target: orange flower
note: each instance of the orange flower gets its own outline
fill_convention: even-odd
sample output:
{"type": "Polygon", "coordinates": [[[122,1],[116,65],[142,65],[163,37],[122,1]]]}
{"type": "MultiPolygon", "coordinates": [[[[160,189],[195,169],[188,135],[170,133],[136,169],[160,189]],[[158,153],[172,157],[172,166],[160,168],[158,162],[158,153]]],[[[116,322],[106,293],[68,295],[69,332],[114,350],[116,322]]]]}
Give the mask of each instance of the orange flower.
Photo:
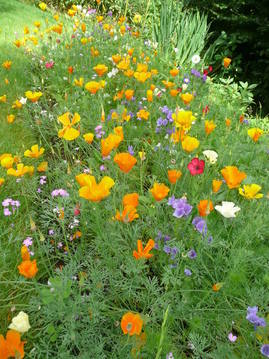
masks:
{"type": "Polygon", "coordinates": [[[136,219],[140,217],[139,216],[137,212],[136,208],[131,205],[128,205],[124,207],[122,214],[117,210],[116,212],[115,219],[121,222],[127,223],[131,222],[136,219]]]}
{"type": "Polygon", "coordinates": [[[2,63],[2,67],[6,69],[6,70],[10,70],[12,63],[11,61],[7,60],[6,61],[2,63]]]}
{"type": "Polygon", "coordinates": [[[7,102],[7,96],[5,95],[1,96],[0,97],[0,102],[5,103],[7,102]]]}
{"type": "Polygon", "coordinates": [[[181,96],[180,96],[183,101],[185,105],[189,105],[189,103],[193,100],[194,96],[192,94],[188,93],[183,93],[185,94],[181,94],[181,96]]]}
{"type": "Polygon", "coordinates": [[[110,190],[114,185],[115,183],[112,178],[111,178],[107,176],[103,177],[101,181],[97,184],[95,179],[94,176],[91,176],[87,174],[80,174],[76,176],[76,179],[80,186],[81,187],[79,191],[79,196],[93,202],[99,202],[110,194],[110,190]]]}
{"type": "Polygon", "coordinates": [[[230,127],[231,123],[231,121],[228,117],[227,119],[226,117],[225,122],[226,127],[230,127]]]}
{"type": "Polygon", "coordinates": [[[136,116],[137,114],[137,118],[141,119],[148,120],[150,113],[144,109],[140,109],[137,113],[136,116]]]}
{"type": "Polygon", "coordinates": [[[135,259],[148,259],[152,257],[153,255],[152,253],[148,253],[154,248],[155,243],[153,239],[149,239],[149,240],[144,249],[143,248],[142,241],[140,240],[137,241],[137,251],[135,250],[133,251],[133,255],[135,259]]]}
{"type": "Polygon", "coordinates": [[[140,335],[142,329],[143,323],[143,321],[140,315],[138,314],[134,314],[130,312],[124,314],[121,320],[121,328],[124,334],[129,334],[130,336],[135,335],[140,335]]]}
{"type": "Polygon", "coordinates": [[[230,59],[232,58],[225,57],[223,60],[223,64],[225,68],[228,68],[232,60],[230,59]]]}
{"type": "Polygon", "coordinates": [[[24,166],[24,164],[23,163],[19,163],[18,165],[17,163],[17,169],[12,168],[8,168],[7,173],[7,175],[10,175],[16,177],[21,177],[28,173],[31,175],[33,172],[34,167],[32,166],[24,166]]]}
{"type": "Polygon", "coordinates": [[[213,180],[212,183],[212,191],[215,193],[217,193],[219,190],[222,184],[222,181],[220,180],[213,180]]]}
{"type": "Polygon", "coordinates": [[[95,72],[96,72],[99,77],[103,76],[108,70],[108,67],[106,65],[102,64],[99,64],[93,68],[95,72]]]}
{"type": "Polygon", "coordinates": [[[93,140],[94,136],[94,134],[92,133],[87,133],[83,135],[83,137],[88,144],[91,144],[93,140]]]}
{"type": "Polygon", "coordinates": [[[170,94],[172,97],[176,97],[178,94],[178,90],[176,89],[172,89],[170,90],[170,94]]]}
{"type": "Polygon", "coordinates": [[[139,202],[139,197],[138,193],[133,193],[129,194],[126,194],[123,198],[122,202],[124,207],[127,206],[131,206],[135,208],[138,206],[139,202]]]}
{"type": "Polygon", "coordinates": [[[153,188],[150,189],[150,193],[151,192],[153,196],[156,201],[160,201],[165,198],[168,194],[170,190],[165,184],[161,183],[162,184],[156,183],[154,183],[153,188]]]}
{"type": "Polygon", "coordinates": [[[212,287],[213,291],[217,292],[218,291],[221,289],[224,283],[220,283],[222,282],[218,283],[215,283],[212,287]]]}
{"type": "MultiPolygon", "coordinates": [[[[123,139],[120,135],[116,134],[108,134],[110,135],[106,138],[101,140],[101,153],[103,157],[107,157],[113,149],[117,148],[122,140],[123,139]]],[[[115,133],[115,130],[114,131],[115,133]]]]}
{"type": "Polygon", "coordinates": [[[12,357],[17,358],[24,358],[24,346],[26,342],[22,342],[20,333],[14,330],[9,330],[6,335],[6,340],[1,334],[0,337],[0,358],[3,359],[7,359],[12,357]]]}
{"type": "Polygon", "coordinates": [[[225,168],[221,170],[221,173],[225,180],[227,185],[230,189],[237,188],[239,187],[241,183],[247,176],[245,172],[240,172],[236,166],[226,166],[225,168]]]}
{"type": "Polygon", "coordinates": [[[133,167],[137,162],[136,158],[126,152],[125,154],[124,152],[122,153],[116,154],[114,158],[114,162],[119,166],[120,170],[124,172],[124,173],[128,173],[133,167]]]}
{"type": "Polygon", "coordinates": [[[15,119],[15,115],[11,114],[9,115],[7,115],[7,122],[9,123],[13,123],[15,119]]]}
{"type": "Polygon", "coordinates": [[[33,158],[39,158],[44,152],[45,151],[43,147],[42,147],[39,149],[37,144],[31,147],[31,150],[27,150],[24,152],[24,156],[26,157],[33,158]]]}
{"type": "Polygon", "coordinates": [[[100,83],[99,83],[95,81],[91,81],[85,84],[85,89],[91,93],[92,94],[96,94],[101,87],[100,83]]]}
{"type": "Polygon", "coordinates": [[[151,72],[140,72],[136,71],[135,73],[134,71],[134,78],[139,82],[143,83],[150,78],[151,78],[152,75],[151,72]]]}
{"type": "Polygon", "coordinates": [[[259,138],[264,132],[262,129],[258,128],[250,128],[248,131],[248,136],[255,142],[257,142],[259,138]]]}
{"type": "Polygon", "coordinates": [[[205,123],[205,131],[208,136],[216,127],[216,125],[211,119],[211,121],[206,120],[205,123]]]}
{"type": "Polygon", "coordinates": [[[169,71],[171,76],[175,77],[176,76],[178,75],[179,71],[179,69],[175,68],[174,68],[169,71]]]}
{"type": "Polygon", "coordinates": [[[169,181],[171,184],[175,184],[178,179],[182,176],[182,172],[179,170],[168,170],[168,177],[169,181]]]}
{"type": "Polygon", "coordinates": [[[71,66],[68,67],[68,71],[71,75],[72,74],[74,70],[75,69],[71,66]]]}
{"type": "Polygon", "coordinates": [[[152,102],[153,100],[153,91],[151,90],[147,90],[147,98],[148,102],[152,102]]]}
{"type": "Polygon", "coordinates": [[[21,249],[21,256],[23,261],[30,260],[30,254],[27,247],[24,245],[23,245],[21,249]]]}
{"type": "Polygon", "coordinates": [[[126,100],[130,101],[133,97],[134,93],[134,90],[130,89],[129,89],[125,91],[125,96],[126,100]]]}
{"type": "Polygon", "coordinates": [[[119,54],[115,54],[117,55],[112,55],[112,59],[115,64],[118,64],[121,59],[121,55],[119,54]]]}
{"type": "Polygon", "coordinates": [[[21,264],[18,267],[19,273],[25,277],[30,279],[34,277],[38,271],[37,264],[36,265],[36,260],[30,261],[32,260],[23,260],[21,264]]]}
{"type": "Polygon", "coordinates": [[[214,207],[212,201],[205,200],[201,200],[198,205],[198,209],[200,217],[201,216],[205,216],[209,215],[212,210],[213,212],[214,207]]]}
{"type": "Polygon", "coordinates": [[[45,162],[42,162],[38,165],[37,170],[39,172],[46,172],[48,168],[48,162],[44,161],[45,162]]]}

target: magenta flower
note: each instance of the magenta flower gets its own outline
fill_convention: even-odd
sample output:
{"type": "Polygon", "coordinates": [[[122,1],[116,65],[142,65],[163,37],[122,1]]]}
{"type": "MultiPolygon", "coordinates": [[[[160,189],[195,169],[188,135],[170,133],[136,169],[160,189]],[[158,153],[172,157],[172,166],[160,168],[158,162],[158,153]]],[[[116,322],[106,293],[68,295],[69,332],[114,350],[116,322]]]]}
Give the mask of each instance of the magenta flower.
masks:
{"type": "Polygon", "coordinates": [[[50,61],[45,63],[45,67],[48,69],[52,68],[54,65],[54,61],[50,61]]]}
{"type": "Polygon", "coordinates": [[[189,168],[190,173],[192,176],[202,174],[204,171],[205,162],[203,160],[199,160],[199,158],[193,158],[189,164],[187,166],[188,170],[189,168]]]}

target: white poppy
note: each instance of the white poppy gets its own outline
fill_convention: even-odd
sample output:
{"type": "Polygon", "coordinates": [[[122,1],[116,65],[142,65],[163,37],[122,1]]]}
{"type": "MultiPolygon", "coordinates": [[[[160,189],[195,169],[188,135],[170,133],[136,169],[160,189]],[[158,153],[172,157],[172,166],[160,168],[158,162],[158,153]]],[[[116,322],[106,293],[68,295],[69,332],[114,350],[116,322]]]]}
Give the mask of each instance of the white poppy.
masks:
{"type": "Polygon", "coordinates": [[[17,316],[13,318],[11,323],[8,328],[19,332],[20,333],[24,333],[28,331],[31,327],[29,323],[29,318],[27,314],[25,312],[21,311],[17,316]]]}
{"type": "Polygon", "coordinates": [[[203,153],[206,158],[211,164],[215,164],[217,161],[218,155],[215,151],[211,150],[207,150],[203,151],[203,153]]]}
{"type": "Polygon", "coordinates": [[[195,54],[192,58],[192,63],[194,64],[198,64],[200,61],[200,56],[196,54],[196,56],[195,54]]]}
{"type": "Polygon", "coordinates": [[[233,202],[222,201],[222,205],[221,206],[219,205],[215,206],[215,208],[220,214],[226,218],[232,218],[236,217],[235,215],[239,210],[240,212],[240,208],[236,206],[235,205],[233,202]]]}

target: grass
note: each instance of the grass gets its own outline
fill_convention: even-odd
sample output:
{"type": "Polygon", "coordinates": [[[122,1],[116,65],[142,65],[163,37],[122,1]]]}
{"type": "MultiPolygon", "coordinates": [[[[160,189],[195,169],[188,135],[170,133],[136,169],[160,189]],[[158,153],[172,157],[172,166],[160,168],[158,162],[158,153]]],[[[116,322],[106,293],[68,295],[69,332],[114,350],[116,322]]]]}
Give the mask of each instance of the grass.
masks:
{"type": "MultiPolygon", "coordinates": [[[[266,222],[268,200],[267,137],[266,132],[255,144],[248,135],[248,124],[238,121],[246,102],[235,87],[211,84],[191,74],[191,68],[183,67],[175,79],[168,71],[175,66],[172,56],[166,62],[140,39],[128,34],[120,35],[120,26],[110,18],[103,21],[108,24],[103,31],[94,16],[82,18],[78,15],[74,18],[86,24],[86,33],[79,25],[75,33],[70,25],[71,20],[61,15],[64,25],[62,35],[48,32],[30,54],[4,42],[5,53],[14,63],[9,73],[10,85],[3,88],[11,99],[4,109],[3,122],[5,131],[0,153],[8,151],[20,155],[24,163],[35,167],[45,159],[49,162],[45,184],[40,184],[40,174],[35,170],[34,176],[25,175],[19,183],[1,169],[6,181],[0,190],[0,200],[9,197],[21,200],[22,205],[17,214],[10,217],[1,216],[0,267],[1,333],[6,333],[10,321],[21,309],[29,315],[31,328],[22,338],[28,341],[25,347],[26,358],[139,358],[165,358],[167,353],[173,352],[175,358],[236,358],[259,359],[260,346],[268,341],[268,326],[254,330],[253,325],[246,320],[247,307],[258,305],[261,318],[268,314],[268,237],[266,222]],[[212,192],[212,179],[222,179],[221,169],[232,164],[248,174],[243,184],[258,183],[264,198],[248,200],[239,194],[238,189],[229,189],[225,182],[217,193],[212,192]],[[199,140],[199,146],[191,152],[183,150],[180,141],[174,144],[166,131],[174,126],[170,113],[176,113],[177,106],[192,111],[196,118],[189,131],[189,135],[199,140]],[[144,83],[119,71],[113,76],[105,74],[99,78],[95,74],[94,66],[105,63],[109,72],[117,68],[110,58],[118,53],[123,57],[131,48],[130,67],[136,71],[136,63],[148,64],[149,71],[156,69],[144,83]],[[224,218],[215,209],[205,219],[209,233],[203,237],[191,222],[199,215],[197,207],[200,200],[211,199],[214,206],[224,201],[231,201],[241,208],[235,219],[224,218]],[[103,187],[100,203],[85,199],[75,178],[82,173],[91,173],[99,183],[104,176],[110,176],[115,183],[108,194],[103,187]],[[39,271],[33,279],[27,279],[19,275],[17,265],[21,262],[20,249],[25,236],[33,237],[32,247],[39,271]],[[12,125],[8,125],[4,122],[12,101],[22,96],[27,89],[40,90],[44,95],[35,103],[27,102],[12,125]],[[139,193],[138,218],[127,223],[115,220],[117,209],[122,214],[124,194],[139,193]],[[61,138],[58,131],[64,126],[56,118],[67,112],[80,114],[80,122],[72,126],[79,131],[79,136],[71,141],[61,138]],[[122,333],[120,321],[127,312],[138,313],[143,322],[142,335],[129,336],[122,333]],[[186,91],[196,94],[188,107],[179,96],[173,97],[162,82],[168,80],[175,83],[174,88],[182,87],[184,77],[191,78],[186,91]],[[185,196],[192,207],[191,213],[180,219],[172,215],[174,211],[166,202],[173,194],[177,199],[185,196]],[[98,137],[98,128],[101,124],[104,138],[122,128],[123,136],[109,137],[119,141],[108,157],[103,158],[101,141],[98,137]],[[137,161],[129,173],[124,173],[112,159],[117,153],[130,151],[130,145],[137,161]],[[160,246],[151,250],[153,257],[140,260],[134,259],[133,250],[137,249],[137,240],[141,239],[144,247],[151,237],[160,246]],[[149,191],[157,181],[168,186],[170,193],[162,200],[157,202],[149,191]],[[192,177],[186,165],[195,157],[206,161],[203,174],[192,177]],[[45,147],[45,154],[36,160],[23,157],[23,152],[35,143],[45,147]],[[106,80],[106,85],[95,94],[90,94],[85,87],[86,82],[106,80]],[[179,169],[183,174],[175,184],[169,183],[167,169],[179,169]],[[218,162],[210,165],[202,152],[209,149],[218,152],[218,162]],[[205,132],[205,120],[213,120],[217,126],[209,136],[205,132]],[[149,120],[138,120],[137,114],[142,106],[149,112],[149,120]],[[153,95],[153,102],[147,100],[147,91],[153,83],[157,88],[153,95]],[[125,89],[134,89],[134,97],[130,102],[124,99],[125,89]],[[70,196],[51,196],[54,189],[64,189],[70,196]],[[88,132],[95,133],[91,145],[84,140],[83,135],[88,132]],[[84,77],[84,86],[74,86],[74,79],[84,77]],[[230,331],[239,338],[231,344],[227,338],[230,331]],[[49,70],[43,64],[52,59],[55,63],[49,70]],[[225,118],[231,118],[231,127],[225,126],[225,118]],[[206,105],[211,109],[206,116],[202,113],[206,105]],[[197,256],[191,260],[190,250],[195,250],[197,256]],[[81,38],[92,37],[83,46],[81,38]],[[218,291],[211,289],[214,284],[221,284],[218,291]],[[113,36],[106,31],[112,27],[115,32],[113,36]],[[185,275],[186,269],[191,270],[192,276],[185,275]],[[167,121],[159,125],[159,117],[167,121]],[[96,57],[92,47],[100,52],[96,57]],[[103,110],[105,114],[105,122],[101,120],[103,110]]],[[[23,27],[44,16],[38,9],[29,7],[28,18],[24,18],[16,30],[21,33],[23,27]]],[[[13,1],[10,5],[10,15],[13,7],[26,11],[19,2],[13,1]]],[[[99,193],[92,184],[86,188],[93,197],[99,193]]],[[[199,64],[195,69],[202,71],[199,64]]]]}

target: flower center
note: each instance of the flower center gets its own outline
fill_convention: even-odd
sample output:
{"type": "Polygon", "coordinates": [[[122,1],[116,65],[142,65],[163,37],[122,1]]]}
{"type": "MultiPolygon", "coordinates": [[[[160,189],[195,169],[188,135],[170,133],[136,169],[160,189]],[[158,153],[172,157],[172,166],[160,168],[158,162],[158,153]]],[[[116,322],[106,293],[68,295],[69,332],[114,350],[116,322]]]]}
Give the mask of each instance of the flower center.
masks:
{"type": "Polygon", "coordinates": [[[127,331],[130,332],[132,328],[132,323],[129,322],[126,327],[127,331]]]}

